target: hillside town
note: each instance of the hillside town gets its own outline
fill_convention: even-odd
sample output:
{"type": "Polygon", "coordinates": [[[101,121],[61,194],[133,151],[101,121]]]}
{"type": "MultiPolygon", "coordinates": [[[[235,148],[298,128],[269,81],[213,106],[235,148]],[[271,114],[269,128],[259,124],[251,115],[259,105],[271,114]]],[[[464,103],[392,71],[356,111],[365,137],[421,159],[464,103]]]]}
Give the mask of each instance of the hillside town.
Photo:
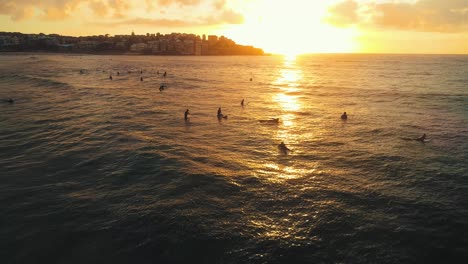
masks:
{"type": "Polygon", "coordinates": [[[263,50],[252,46],[246,46],[237,44],[232,40],[223,36],[219,37],[215,35],[200,35],[181,33],[162,34],[160,33],[155,34],[137,35],[133,32],[129,35],[119,35],[111,36],[108,34],[105,35],[77,37],[54,34],[26,34],[15,32],[0,32],[0,51],[21,52],[54,52],[77,53],[104,54],[134,54],[157,55],[185,55],[198,56],[221,55],[264,55],[263,50]]]}

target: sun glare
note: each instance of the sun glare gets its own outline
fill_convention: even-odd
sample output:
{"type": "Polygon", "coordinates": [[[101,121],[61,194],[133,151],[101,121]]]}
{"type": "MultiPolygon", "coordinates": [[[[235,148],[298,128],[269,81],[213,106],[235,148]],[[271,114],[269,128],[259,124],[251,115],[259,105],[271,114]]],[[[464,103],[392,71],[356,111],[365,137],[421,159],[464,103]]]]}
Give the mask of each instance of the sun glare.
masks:
{"type": "Polygon", "coordinates": [[[356,50],[355,44],[353,40],[356,36],[355,30],[351,29],[340,29],[330,26],[322,21],[326,15],[329,2],[325,1],[309,1],[297,0],[281,1],[257,0],[252,2],[248,7],[241,10],[245,18],[244,24],[222,29],[222,33],[231,36],[239,42],[256,46],[264,49],[266,52],[291,56],[307,53],[342,53],[351,52],[356,50]]]}

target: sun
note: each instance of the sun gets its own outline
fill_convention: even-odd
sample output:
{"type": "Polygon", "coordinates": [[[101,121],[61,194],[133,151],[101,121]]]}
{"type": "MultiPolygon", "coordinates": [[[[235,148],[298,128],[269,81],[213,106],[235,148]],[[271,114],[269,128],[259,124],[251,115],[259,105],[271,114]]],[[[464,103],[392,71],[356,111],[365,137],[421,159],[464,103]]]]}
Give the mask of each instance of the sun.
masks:
{"type": "Polygon", "coordinates": [[[241,44],[249,44],[263,49],[267,52],[272,53],[284,54],[290,56],[306,53],[340,53],[353,52],[356,48],[353,40],[357,33],[352,29],[339,29],[325,23],[323,20],[327,13],[329,1],[315,1],[293,0],[284,1],[256,0],[247,5],[240,7],[240,11],[243,15],[245,20],[243,24],[224,28],[222,33],[231,37],[241,44]]]}

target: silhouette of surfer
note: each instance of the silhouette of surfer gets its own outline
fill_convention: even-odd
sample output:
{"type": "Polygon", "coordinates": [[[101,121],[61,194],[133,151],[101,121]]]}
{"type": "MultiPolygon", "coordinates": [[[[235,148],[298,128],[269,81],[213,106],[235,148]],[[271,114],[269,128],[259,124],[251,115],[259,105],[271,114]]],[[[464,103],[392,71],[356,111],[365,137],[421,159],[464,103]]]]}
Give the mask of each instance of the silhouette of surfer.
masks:
{"type": "Polygon", "coordinates": [[[111,74],[109,77],[110,80],[113,80],[113,78],[111,74]]]}
{"type": "Polygon", "coordinates": [[[160,91],[163,91],[165,89],[165,85],[163,84],[161,84],[159,88],[160,91]]]}
{"type": "Polygon", "coordinates": [[[217,118],[219,119],[223,118],[227,119],[227,116],[223,115],[221,109],[221,107],[219,107],[217,113],[217,118]]]}
{"type": "Polygon", "coordinates": [[[120,74],[119,70],[117,73],[118,77],[120,74]]]}
{"type": "Polygon", "coordinates": [[[190,113],[189,114],[189,109],[187,109],[184,114],[184,120],[187,121],[189,120],[189,117],[188,117],[190,113]]]}
{"type": "Polygon", "coordinates": [[[242,99],[241,104],[242,107],[244,107],[244,99],[242,99]]]}
{"type": "Polygon", "coordinates": [[[415,139],[417,141],[424,142],[426,138],[426,134],[424,133],[423,135],[415,139]]]}
{"type": "Polygon", "coordinates": [[[260,123],[269,124],[277,124],[275,125],[279,124],[279,118],[269,118],[271,119],[259,120],[260,123]]]}
{"type": "Polygon", "coordinates": [[[341,115],[341,119],[343,120],[347,120],[347,113],[345,112],[341,115]]]}
{"type": "Polygon", "coordinates": [[[289,151],[290,152],[292,151],[283,143],[285,142],[281,142],[278,146],[278,149],[282,154],[287,155],[289,151]]]}
{"type": "Polygon", "coordinates": [[[164,72],[163,75],[164,79],[166,77],[167,73],[168,72],[164,72]]]}
{"type": "Polygon", "coordinates": [[[140,81],[143,81],[143,77],[140,77],[140,81]]]}
{"type": "Polygon", "coordinates": [[[6,100],[4,101],[10,104],[12,104],[16,101],[12,98],[10,98],[6,100]]]}

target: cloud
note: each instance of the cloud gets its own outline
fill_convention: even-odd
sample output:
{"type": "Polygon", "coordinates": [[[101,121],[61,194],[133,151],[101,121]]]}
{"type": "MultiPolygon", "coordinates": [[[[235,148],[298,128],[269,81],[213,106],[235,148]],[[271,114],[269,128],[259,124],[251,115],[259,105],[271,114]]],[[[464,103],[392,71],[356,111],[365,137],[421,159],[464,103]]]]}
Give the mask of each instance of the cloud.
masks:
{"type": "MultiPolygon", "coordinates": [[[[89,10],[99,19],[111,17],[121,19],[126,18],[131,19],[132,10],[143,6],[145,7],[148,14],[157,8],[160,13],[163,13],[171,8],[189,8],[188,10],[197,7],[209,7],[206,12],[220,14],[215,16],[220,18],[224,21],[235,22],[240,20],[240,16],[231,10],[226,9],[226,0],[132,0],[134,1],[126,0],[43,0],[39,1],[35,0],[0,0],[0,14],[9,16],[13,20],[21,20],[35,18],[48,21],[64,20],[70,17],[82,14],[85,9],[89,10]]],[[[188,16],[183,11],[183,16],[188,16]]]]}
{"type": "Polygon", "coordinates": [[[38,13],[40,18],[47,20],[51,20],[62,19],[66,17],[68,13],[74,11],[79,4],[80,4],[80,0],[46,0],[42,1],[26,0],[0,0],[0,14],[7,15],[11,17],[11,19],[17,21],[17,20],[28,19],[34,17],[38,13]]]}
{"type": "Polygon", "coordinates": [[[107,3],[102,1],[91,1],[88,3],[88,7],[92,10],[94,14],[100,17],[106,17],[109,13],[109,9],[107,3]]]}
{"type": "Polygon", "coordinates": [[[211,24],[240,24],[244,22],[244,18],[243,15],[232,10],[225,10],[219,15],[211,18],[206,21],[211,21],[211,24]]]}
{"type": "Polygon", "coordinates": [[[18,3],[15,2],[17,1],[0,1],[0,14],[4,15],[8,15],[10,16],[12,20],[16,21],[30,18],[34,16],[34,10],[33,6],[29,5],[25,5],[24,7],[20,8],[18,8],[18,3]]]}
{"type": "Polygon", "coordinates": [[[114,17],[118,18],[122,18],[126,17],[125,13],[127,13],[127,11],[131,9],[131,1],[121,0],[108,0],[108,5],[112,10],[113,8],[114,16],[114,17]]]}
{"type": "Polygon", "coordinates": [[[216,10],[220,10],[224,8],[226,4],[226,0],[217,0],[213,2],[213,6],[214,6],[216,10]]]}
{"type": "Polygon", "coordinates": [[[352,0],[347,0],[333,6],[329,8],[329,14],[330,12],[331,16],[329,16],[328,20],[331,24],[340,25],[356,24],[359,20],[358,13],[358,3],[352,0]]]}
{"type": "Polygon", "coordinates": [[[226,10],[219,15],[215,16],[200,17],[189,19],[179,20],[181,19],[171,19],[161,18],[157,19],[145,18],[139,18],[123,19],[107,22],[98,22],[94,24],[107,26],[136,25],[140,25],[158,27],[174,28],[181,27],[194,27],[214,25],[223,24],[235,24],[242,23],[244,19],[243,16],[231,10],[226,10]]]}
{"type": "Polygon", "coordinates": [[[193,26],[194,24],[193,22],[185,21],[187,20],[169,19],[157,19],[139,18],[136,18],[132,19],[125,19],[111,22],[101,23],[96,23],[99,24],[108,26],[111,25],[139,25],[150,26],[171,27],[178,27],[193,26]]]}
{"type": "Polygon", "coordinates": [[[201,0],[157,0],[157,3],[162,6],[174,5],[185,6],[193,6],[198,5],[203,1],[201,0]]]}
{"type": "MultiPolygon", "coordinates": [[[[34,0],[0,0],[0,14],[7,15],[13,20],[19,20],[28,19],[36,17],[42,20],[63,20],[80,11],[82,8],[87,7],[95,14],[101,17],[112,14],[114,17],[123,18],[127,12],[132,8],[132,1],[124,0],[44,0],[40,1],[34,0]]],[[[149,4],[151,1],[147,1],[149,4]]]]}
{"type": "Polygon", "coordinates": [[[459,32],[468,31],[468,1],[464,0],[419,0],[415,2],[375,2],[359,3],[354,0],[346,0],[335,5],[329,8],[329,15],[326,19],[327,23],[342,27],[357,25],[364,27],[372,27],[403,30],[427,32],[459,32]]]}

